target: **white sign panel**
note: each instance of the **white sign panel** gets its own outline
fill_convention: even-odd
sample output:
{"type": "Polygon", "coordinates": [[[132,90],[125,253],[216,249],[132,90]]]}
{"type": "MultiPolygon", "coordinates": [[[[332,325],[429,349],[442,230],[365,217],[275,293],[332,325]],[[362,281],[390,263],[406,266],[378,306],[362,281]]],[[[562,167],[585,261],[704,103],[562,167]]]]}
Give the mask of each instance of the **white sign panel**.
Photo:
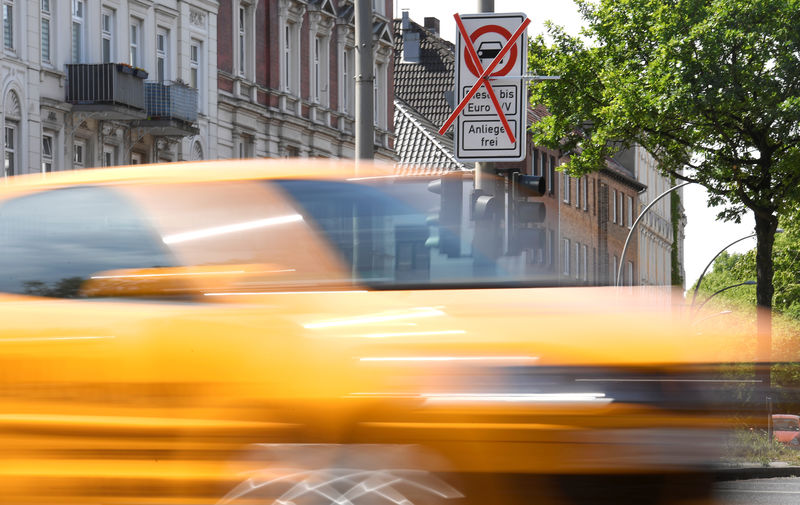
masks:
{"type": "Polygon", "coordinates": [[[461,109],[455,121],[455,132],[456,158],[462,161],[517,161],[525,159],[527,90],[522,78],[526,71],[527,55],[526,17],[523,13],[502,14],[497,12],[457,16],[458,32],[456,41],[455,90],[456,101],[461,109]],[[489,78],[473,91],[473,87],[491,66],[489,78]],[[471,91],[473,96],[464,101],[471,91]]]}

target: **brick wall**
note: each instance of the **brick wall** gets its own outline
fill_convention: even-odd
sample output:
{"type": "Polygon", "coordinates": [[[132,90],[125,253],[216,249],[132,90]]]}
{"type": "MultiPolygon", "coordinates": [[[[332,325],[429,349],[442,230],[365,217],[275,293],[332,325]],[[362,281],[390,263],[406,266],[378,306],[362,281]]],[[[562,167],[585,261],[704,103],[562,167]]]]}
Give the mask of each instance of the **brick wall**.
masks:
{"type": "Polygon", "coordinates": [[[217,66],[219,70],[232,74],[233,72],[233,35],[232,31],[233,27],[233,16],[231,0],[219,0],[219,7],[217,19],[217,66]]]}

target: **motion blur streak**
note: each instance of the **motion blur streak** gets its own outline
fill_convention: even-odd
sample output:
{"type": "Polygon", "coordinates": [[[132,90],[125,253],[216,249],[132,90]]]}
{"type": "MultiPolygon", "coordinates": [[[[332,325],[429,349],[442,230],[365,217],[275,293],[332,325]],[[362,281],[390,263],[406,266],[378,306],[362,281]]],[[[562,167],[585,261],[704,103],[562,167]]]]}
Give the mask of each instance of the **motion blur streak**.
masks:
{"type": "Polygon", "coordinates": [[[90,279],[116,279],[120,278],[124,279],[129,278],[139,278],[162,277],[167,277],[190,276],[195,277],[199,276],[222,275],[241,274],[248,273],[244,270],[231,270],[227,271],[205,272],[189,272],[175,273],[153,274],[142,274],[120,275],[111,275],[91,276],[90,279]]]}
{"type": "Polygon", "coordinates": [[[441,362],[458,361],[505,362],[509,361],[522,362],[528,362],[537,360],[537,357],[521,356],[417,356],[409,356],[405,357],[362,357],[359,361],[370,362],[441,362]]]}
{"type": "Polygon", "coordinates": [[[522,403],[611,403],[614,399],[605,397],[605,394],[601,393],[525,394],[471,394],[467,393],[449,394],[424,394],[420,395],[425,398],[429,402],[494,402],[499,403],[503,402],[522,403]]]}
{"type": "Polygon", "coordinates": [[[275,295],[300,295],[323,294],[344,294],[367,293],[365,290],[350,290],[346,291],[275,291],[253,292],[236,292],[214,293],[204,293],[204,296],[252,296],[275,295]]]}
{"type": "Polygon", "coordinates": [[[240,223],[209,228],[175,234],[163,237],[164,244],[173,244],[237,232],[251,230],[276,225],[302,221],[303,217],[298,214],[268,218],[240,223]]]}
{"type": "Polygon", "coordinates": [[[376,333],[361,335],[353,335],[354,337],[371,338],[382,338],[405,337],[430,336],[457,335],[465,334],[466,330],[444,330],[440,331],[407,332],[385,333],[376,333]]]}
{"type": "Polygon", "coordinates": [[[28,337],[6,338],[0,338],[0,343],[25,342],[50,341],[64,341],[87,340],[93,340],[112,339],[117,337],[110,335],[108,336],[64,336],[42,337],[28,337]]]}
{"type": "Polygon", "coordinates": [[[387,312],[348,318],[336,319],[304,324],[303,327],[309,329],[315,329],[344,326],[353,326],[372,323],[386,322],[407,319],[443,316],[446,314],[438,307],[422,307],[420,308],[413,308],[406,311],[396,312],[387,312]]]}

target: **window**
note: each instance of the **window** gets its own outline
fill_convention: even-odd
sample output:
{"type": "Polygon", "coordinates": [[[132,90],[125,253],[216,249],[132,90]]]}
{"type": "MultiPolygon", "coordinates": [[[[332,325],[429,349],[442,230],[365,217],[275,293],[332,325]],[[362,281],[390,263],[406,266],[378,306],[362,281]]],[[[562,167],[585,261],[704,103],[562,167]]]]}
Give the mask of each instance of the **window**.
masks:
{"type": "Polygon", "coordinates": [[[247,47],[247,8],[244,6],[240,6],[238,10],[238,29],[237,33],[238,47],[238,73],[241,77],[246,75],[247,47]]]}
{"type": "Polygon", "coordinates": [[[131,18],[130,29],[130,39],[129,60],[129,64],[135,67],[140,67],[143,49],[142,44],[142,21],[136,18],[131,18]]]}
{"type": "Polygon", "coordinates": [[[114,167],[117,163],[117,148],[112,145],[103,145],[103,167],[114,167]]]}
{"type": "Polygon", "coordinates": [[[583,209],[584,211],[588,211],[588,192],[589,180],[587,176],[582,187],[583,191],[583,209]]]}
{"type": "Polygon", "coordinates": [[[570,240],[565,238],[563,241],[563,267],[562,271],[563,275],[568,276],[570,273],[570,254],[571,256],[570,240]]]}
{"type": "Polygon", "coordinates": [[[625,280],[625,284],[629,286],[633,286],[633,264],[630,260],[626,263],[625,280]]]}
{"type": "Polygon", "coordinates": [[[14,4],[13,0],[3,0],[2,10],[3,8],[3,37],[5,50],[14,50],[14,4]]]}
{"type": "Polygon", "coordinates": [[[551,229],[548,229],[547,240],[547,264],[552,265],[554,260],[556,256],[554,249],[556,246],[555,231],[551,229]]]}
{"type": "MultiPolygon", "coordinates": [[[[555,171],[556,165],[554,156],[549,156],[549,176],[548,180],[553,182],[549,187],[549,193],[552,195],[554,191],[555,171]]],[[[543,161],[542,165],[544,166],[544,160],[546,155],[543,152],[543,161]]]]}
{"type": "Polygon", "coordinates": [[[17,124],[10,121],[6,121],[4,137],[4,177],[12,176],[17,174],[17,124]]]}
{"type": "Polygon", "coordinates": [[[618,260],[616,255],[614,255],[613,258],[612,268],[612,272],[611,276],[613,285],[617,285],[618,260]]]}
{"type": "Polygon", "coordinates": [[[190,47],[189,70],[189,85],[197,90],[198,100],[198,112],[205,113],[206,101],[204,95],[206,87],[204,81],[203,54],[203,43],[198,40],[192,39],[190,47]]]}
{"type": "Polygon", "coordinates": [[[73,145],[73,169],[79,169],[84,168],[85,150],[86,145],[84,141],[80,140],[76,140],[73,145]]]}
{"type": "Polygon", "coordinates": [[[575,278],[578,279],[580,278],[580,252],[581,248],[580,244],[576,242],[575,245],[574,249],[575,253],[574,258],[575,256],[575,278]]]}
{"type": "Polygon", "coordinates": [[[169,80],[169,62],[168,58],[169,42],[169,30],[159,27],[156,36],[156,77],[158,82],[163,82],[169,80]]]}
{"type": "Polygon", "coordinates": [[[5,273],[0,280],[0,290],[13,293],[71,298],[76,296],[81,282],[94,273],[121,268],[147,268],[155,265],[175,266],[175,262],[166,251],[165,246],[143,216],[137,213],[133,205],[113,189],[95,186],[60,189],[23,196],[3,203],[0,221],[0,268],[5,273]]]}
{"type": "Polygon", "coordinates": [[[612,190],[612,198],[610,204],[611,209],[612,213],[612,223],[616,223],[617,221],[616,203],[617,199],[617,192],[616,190],[612,190]]]}
{"type": "Polygon", "coordinates": [[[343,51],[342,58],[342,111],[350,115],[354,115],[354,101],[355,91],[354,68],[354,48],[350,47],[346,47],[343,51]]]}
{"type": "Polygon", "coordinates": [[[299,69],[298,64],[300,60],[299,49],[298,26],[294,23],[289,22],[284,26],[283,41],[282,76],[285,91],[295,94],[299,94],[299,69]]]}
{"type": "Polygon", "coordinates": [[[619,192],[618,197],[617,204],[618,202],[618,223],[620,226],[624,226],[624,216],[623,211],[624,213],[623,206],[624,194],[621,192],[619,192]]]}
{"type": "Polygon", "coordinates": [[[254,141],[253,136],[244,134],[240,136],[238,143],[238,158],[244,159],[253,157],[254,141]]]}
{"type": "Polygon", "coordinates": [[[85,37],[84,30],[85,4],[83,0],[72,0],[72,63],[82,63],[83,61],[85,51],[84,44],[85,37]]]}
{"type": "Polygon", "coordinates": [[[53,134],[43,134],[42,139],[42,143],[41,168],[43,173],[48,173],[52,171],[53,165],[53,134]]]}
{"type": "Polygon", "coordinates": [[[582,179],[577,177],[576,182],[576,208],[580,208],[581,206],[581,198],[582,194],[581,190],[582,186],[582,179]]]}
{"type": "Polygon", "coordinates": [[[113,62],[115,58],[113,44],[114,46],[114,35],[115,21],[114,10],[103,8],[102,12],[101,27],[101,43],[102,59],[103,63],[109,63],[113,62]]]}
{"type": "Polygon", "coordinates": [[[51,19],[50,0],[41,0],[41,63],[51,63],[51,19]]]}
{"type": "Polygon", "coordinates": [[[318,103],[320,102],[321,80],[320,55],[320,37],[314,37],[313,58],[312,66],[313,76],[312,83],[313,81],[312,100],[318,103]]]}
{"type": "Polygon", "coordinates": [[[584,244],[582,247],[582,265],[581,272],[583,281],[588,281],[588,246],[584,244]]]}
{"type": "Polygon", "coordinates": [[[537,149],[533,149],[531,157],[531,175],[540,175],[539,170],[540,170],[539,159],[539,153],[537,149]]]}
{"type": "Polygon", "coordinates": [[[372,8],[374,12],[378,14],[383,15],[385,9],[384,0],[372,0],[372,8]]]}
{"type": "Polygon", "coordinates": [[[386,78],[385,73],[386,65],[379,61],[374,68],[373,90],[374,110],[374,123],[377,127],[384,128],[386,127],[386,98],[385,94],[386,86],[386,78]]]}
{"type": "Polygon", "coordinates": [[[563,197],[563,201],[568,204],[570,203],[570,194],[571,190],[570,185],[570,178],[567,172],[565,170],[562,174],[563,197]]]}
{"type": "Polygon", "coordinates": [[[633,200],[631,196],[627,196],[627,228],[631,228],[633,220],[633,200]]]}

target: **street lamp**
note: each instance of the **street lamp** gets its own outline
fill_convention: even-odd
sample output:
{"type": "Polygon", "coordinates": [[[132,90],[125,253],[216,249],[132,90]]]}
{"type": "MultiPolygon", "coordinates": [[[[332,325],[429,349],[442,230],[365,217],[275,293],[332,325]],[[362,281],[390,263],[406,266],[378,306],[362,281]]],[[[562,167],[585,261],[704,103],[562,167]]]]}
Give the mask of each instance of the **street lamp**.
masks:
{"type": "Polygon", "coordinates": [[[626,251],[633,233],[640,220],[651,207],[662,198],[668,194],[686,185],[693,183],[693,181],[687,181],[668,189],[658,196],[643,209],[632,225],[625,241],[621,255],[616,278],[615,282],[615,286],[621,286],[621,281],[622,269],[624,264],[626,251]]]}
{"type": "Polygon", "coordinates": [[[745,285],[755,285],[758,283],[753,280],[749,280],[744,282],[728,286],[721,289],[715,292],[703,301],[699,307],[697,308],[695,313],[699,313],[703,306],[710,300],[717,295],[729,289],[745,285]]]}
{"type": "MultiPolygon", "coordinates": [[[[714,262],[720,254],[730,247],[739,242],[756,236],[755,232],[744,237],[742,237],[730,243],[724,247],[718,252],[716,254],[706,266],[697,281],[690,306],[693,307],[698,293],[699,288],[704,276],[708,269],[714,262]]],[[[785,231],[781,228],[777,228],[775,233],[782,233],[785,231]]]]}

